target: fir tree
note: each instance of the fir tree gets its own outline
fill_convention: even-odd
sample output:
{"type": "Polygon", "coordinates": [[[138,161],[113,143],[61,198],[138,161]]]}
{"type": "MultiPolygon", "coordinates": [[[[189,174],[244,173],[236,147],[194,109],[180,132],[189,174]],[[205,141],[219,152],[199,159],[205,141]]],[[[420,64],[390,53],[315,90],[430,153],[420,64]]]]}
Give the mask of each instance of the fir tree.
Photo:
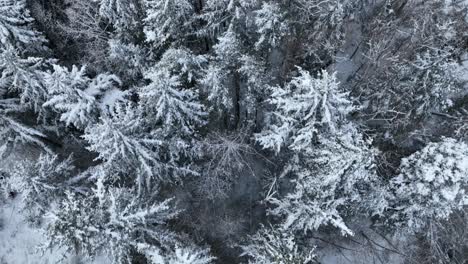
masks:
{"type": "MultiPolygon", "coordinates": [[[[88,150],[98,153],[98,160],[102,160],[104,170],[108,172],[119,172],[127,175],[138,172],[139,176],[134,181],[140,193],[145,186],[149,188],[153,185],[150,179],[165,179],[165,171],[172,166],[160,161],[158,155],[162,150],[164,146],[162,141],[151,137],[145,134],[141,127],[141,120],[136,110],[129,104],[125,105],[121,105],[115,109],[115,113],[101,118],[101,122],[88,127],[82,137],[89,143],[88,150]]],[[[105,175],[116,177],[116,175],[110,175],[105,175]]]]}
{"type": "Polygon", "coordinates": [[[146,36],[146,40],[153,43],[156,47],[160,47],[168,43],[176,42],[174,43],[183,42],[185,35],[190,28],[190,22],[194,14],[194,7],[190,1],[186,0],[144,0],[144,5],[146,12],[146,16],[143,20],[144,24],[144,31],[146,36]]]}
{"type": "Polygon", "coordinates": [[[322,71],[317,78],[313,78],[308,72],[300,69],[300,76],[293,78],[284,88],[280,87],[272,87],[271,99],[268,101],[275,106],[275,110],[270,114],[271,121],[269,122],[270,126],[265,132],[257,136],[257,140],[263,147],[273,149],[278,153],[284,145],[293,150],[299,150],[310,147],[318,133],[335,133],[339,130],[340,126],[346,123],[346,117],[354,108],[351,101],[347,97],[347,93],[340,90],[339,85],[334,74],[331,75],[325,71],[322,71]]]}
{"type": "Polygon", "coordinates": [[[169,49],[157,64],[144,73],[144,77],[150,81],[148,85],[140,88],[138,92],[141,102],[141,113],[144,113],[144,122],[146,126],[151,127],[151,133],[153,137],[161,141],[170,142],[168,145],[168,153],[170,161],[178,161],[182,157],[190,159],[197,154],[195,146],[198,130],[206,123],[205,118],[206,114],[200,100],[198,92],[194,85],[200,77],[199,72],[202,65],[205,61],[203,57],[196,56],[186,50],[180,50],[169,49]]]}
{"type": "Polygon", "coordinates": [[[42,215],[46,213],[54,203],[61,200],[64,191],[73,189],[77,191],[80,189],[79,186],[74,186],[69,182],[74,175],[74,168],[71,157],[62,161],[59,160],[58,156],[49,154],[43,154],[38,159],[31,162],[27,161],[23,161],[16,165],[14,171],[7,180],[9,187],[13,191],[19,193],[21,201],[20,206],[20,210],[27,212],[28,219],[32,221],[40,222],[42,215]]]}
{"type": "Polygon", "coordinates": [[[49,222],[46,231],[48,239],[45,243],[49,248],[56,246],[66,248],[68,252],[82,255],[91,259],[102,253],[107,254],[113,263],[132,263],[133,253],[140,248],[158,248],[162,250],[169,250],[171,245],[175,244],[176,235],[166,229],[166,222],[176,216],[177,212],[171,208],[170,200],[159,202],[139,201],[130,190],[122,189],[111,189],[105,190],[101,189],[102,195],[82,195],[66,192],[66,198],[58,206],[48,213],[49,222]]]}
{"type": "Polygon", "coordinates": [[[0,43],[3,49],[4,48],[10,45],[15,45],[16,48],[27,49],[33,49],[42,46],[46,41],[42,35],[31,27],[34,20],[30,15],[29,11],[26,7],[26,0],[0,0],[0,43]]]}
{"type": "Polygon", "coordinates": [[[133,29],[138,22],[138,1],[130,0],[100,0],[100,5],[99,12],[100,16],[106,19],[118,29],[119,33],[127,29],[133,29]]]}
{"type": "Polygon", "coordinates": [[[67,126],[72,125],[78,128],[83,129],[87,127],[89,123],[95,123],[100,114],[103,110],[106,111],[105,106],[98,100],[105,98],[105,93],[111,91],[116,85],[120,84],[119,78],[114,75],[101,74],[90,80],[85,74],[86,67],[79,69],[74,65],[70,72],[66,68],[53,64],[54,72],[45,73],[44,81],[49,93],[50,99],[44,103],[45,107],[50,106],[60,113],[60,121],[64,121],[67,126]]]}
{"type": "Polygon", "coordinates": [[[315,254],[315,248],[308,248],[301,246],[299,246],[293,234],[286,232],[278,231],[278,229],[273,227],[266,227],[262,226],[258,232],[249,238],[249,244],[241,247],[243,251],[242,256],[246,256],[249,258],[248,263],[251,264],[267,264],[271,263],[286,264],[309,264],[318,263],[315,254]]]}
{"type": "Polygon", "coordinates": [[[458,142],[454,139],[446,138],[437,143],[430,143],[424,148],[408,157],[403,159],[400,168],[400,174],[391,181],[391,188],[394,192],[393,202],[395,211],[392,218],[411,231],[419,231],[423,228],[431,221],[436,221],[446,219],[454,212],[458,210],[462,210],[468,201],[468,196],[466,192],[466,188],[468,184],[468,146],[463,142],[458,142]]]}
{"type": "Polygon", "coordinates": [[[284,217],[283,228],[287,230],[301,231],[305,232],[316,230],[325,225],[331,225],[337,227],[344,235],[353,233],[344,223],[343,215],[351,213],[344,210],[347,204],[363,203],[363,192],[371,192],[377,185],[373,170],[375,152],[358,131],[355,126],[348,121],[348,116],[355,108],[345,92],[340,89],[335,76],[322,71],[317,78],[313,78],[307,71],[300,70],[301,75],[292,79],[284,88],[274,87],[269,101],[274,107],[271,117],[271,126],[257,136],[257,141],[265,148],[270,148],[279,154],[282,149],[284,154],[290,152],[291,157],[284,173],[293,175],[294,190],[284,197],[275,197],[269,198],[276,207],[270,212],[284,217]]]}
{"type": "Polygon", "coordinates": [[[43,59],[35,57],[28,57],[24,58],[20,55],[19,51],[11,46],[9,46],[2,50],[0,56],[0,66],[1,76],[0,89],[4,95],[11,98],[15,97],[19,98],[19,106],[25,108],[33,109],[37,113],[41,112],[43,103],[48,97],[47,92],[42,82],[42,74],[41,70],[47,66],[47,62],[43,59]]]}

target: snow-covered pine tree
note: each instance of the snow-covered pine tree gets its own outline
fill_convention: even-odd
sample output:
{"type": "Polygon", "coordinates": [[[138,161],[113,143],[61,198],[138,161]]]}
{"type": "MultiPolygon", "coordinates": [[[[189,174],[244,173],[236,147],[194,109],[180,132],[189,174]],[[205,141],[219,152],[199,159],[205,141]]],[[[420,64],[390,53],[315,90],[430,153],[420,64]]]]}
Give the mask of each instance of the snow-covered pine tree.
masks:
{"type": "Polygon", "coordinates": [[[234,106],[234,105],[231,95],[230,86],[232,82],[232,75],[238,66],[238,60],[242,54],[240,50],[241,46],[240,42],[232,27],[223,34],[223,35],[219,37],[218,42],[213,48],[215,55],[215,60],[211,61],[207,70],[207,73],[201,81],[204,87],[208,100],[212,103],[211,111],[220,113],[223,111],[230,112],[234,106]]]}
{"type": "Polygon", "coordinates": [[[131,43],[127,43],[118,38],[109,40],[108,63],[113,71],[125,82],[132,83],[142,77],[142,72],[147,68],[146,66],[148,58],[145,55],[145,49],[140,45],[136,45],[131,43]]]}
{"type": "MultiPolygon", "coordinates": [[[[206,22],[206,26],[199,33],[214,39],[224,33],[231,27],[235,27],[235,31],[244,34],[247,40],[255,43],[256,49],[261,49],[268,54],[276,48],[281,59],[295,64],[299,63],[298,59],[315,66],[324,66],[335,54],[343,38],[341,29],[344,18],[352,6],[354,1],[341,1],[335,0],[323,2],[319,0],[267,1],[245,1],[228,0],[224,1],[207,1],[200,17],[206,22]],[[285,54],[280,50],[285,47],[295,48],[295,50],[288,50],[285,54]]],[[[261,57],[265,60],[265,53],[261,57]]]]}
{"type": "Polygon", "coordinates": [[[131,263],[136,252],[150,249],[168,252],[175,246],[177,236],[167,228],[167,221],[174,218],[177,214],[170,200],[159,202],[146,199],[139,199],[131,190],[111,188],[107,189],[100,188],[100,194],[87,194],[83,195],[66,191],[66,198],[46,215],[49,219],[46,230],[47,240],[44,244],[48,248],[59,247],[66,248],[68,253],[81,255],[86,259],[92,259],[101,254],[105,254],[111,259],[112,263],[131,263]]]}
{"type": "Polygon", "coordinates": [[[3,155],[8,155],[12,153],[20,143],[25,145],[30,144],[36,145],[42,148],[47,152],[52,153],[52,151],[49,147],[44,141],[46,135],[40,131],[34,128],[21,123],[17,121],[12,117],[9,117],[9,112],[2,109],[0,112],[0,157],[6,157],[3,155]]]}
{"type": "MultiPolygon", "coordinates": [[[[91,123],[95,123],[102,112],[106,112],[106,92],[115,92],[115,87],[120,84],[120,80],[116,75],[100,74],[91,80],[86,75],[86,68],[73,66],[71,70],[58,65],[53,65],[54,71],[45,73],[44,76],[44,84],[48,91],[50,97],[44,104],[45,107],[51,107],[57,111],[60,115],[60,121],[63,121],[68,126],[72,125],[80,129],[85,129],[91,123]]],[[[109,98],[115,101],[116,98],[109,98]]]]}
{"type": "Polygon", "coordinates": [[[47,99],[47,92],[42,83],[42,69],[48,65],[42,58],[30,57],[24,58],[20,56],[19,51],[9,44],[7,47],[2,49],[0,55],[0,70],[1,74],[0,81],[0,140],[3,145],[3,154],[8,147],[10,152],[12,147],[18,143],[32,143],[42,147],[47,151],[51,151],[44,142],[45,136],[41,131],[42,129],[34,125],[37,117],[45,118],[47,114],[42,105],[47,99]]]}
{"type": "Polygon", "coordinates": [[[217,42],[213,47],[213,56],[211,56],[208,68],[205,76],[201,81],[205,93],[211,105],[210,112],[216,115],[227,118],[231,121],[229,125],[239,126],[246,121],[251,121],[255,119],[258,100],[264,92],[264,88],[271,79],[264,60],[261,56],[251,51],[244,45],[243,39],[247,37],[236,31],[236,26],[233,24],[223,33],[218,37],[217,42]]]}
{"type": "Polygon", "coordinates": [[[102,161],[102,167],[106,173],[107,177],[114,177],[115,182],[121,175],[125,178],[131,177],[138,173],[139,177],[134,180],[140,194],[145,187],[150,188],[153,186],[151,179],[168,180],[165,178],[167,171],[171,168],[171,164],[163,162],[158,158],[164,157],[164,150],[163,141],[152,138],[142,123],[141,116],[136,108],[129,103],[125,105],[119,105],[111,115],[101,117],[100,122],[89,126],[85,131],[83,138],[89,143],[88,150],[98,153],[97,159],[102,161]]]}
{"type": "Polygon", "coordinates": [[[185,49],[169,49],[164,54],[160,61],[153,67],[144,73],[144,77],[151,82],[146,86],[139,88],[138,93],[141,101],[140,103],[141,113],[143,113],[146,126],[151,128],[152,134],[155,138],[168,143],[168,154],[171,160],[179,160],[181,155],[189,158],[197,153],[192,143],[197,137],[199,128],[203,126],[206,122],[205,120],[206,114],[200,100],[200,95],[195,85],[200,76],[205,59],[201,56],[197,56],[185,49]]]}
{"type": "Polygon", "coordinates": [[[152,42],[156,48],[158,48],[171,43],[177,44],[183,42],[187,33],[189,33],[191,21],[194,17],[195,12],[194,7],[192,2],[188,0],[144,0],[143,2],[144,8],[146,12],[146,16],[143,20],[144,24],[144,30],[147,42],[152,42]]]}
{"type": "Polygon", "coordinates": [[[44,37],[37,31],[32,28],[32,24],[34,20],[30,15],[29,11],[26,7],[26,0],[0,0],[0,44],[2,48],[12,45],[23,50],[33,50],[36,48],[41,48],[46,41],[44,37]]]}
{"type": "Polygon", "coordinates": [[[289,21],[285,21],[286,19],[285,17],[286,15],[279,3],[271,2],[264,2],[259,10],[255,10],[255,27],[257,28],[257,32],[259,36],[255,44],[255,48],[259,49],[263,46],[267,46],[267,50],[279,47],[282,43],[282,39],[288,34],[289,30],[289,21]]]}
{"type": "Polygon", "coordinates": [[[288,6],[288,0],[283,3],[287,5],[286,11],[288,10],[290,21],[293,20],[292,26],[297,33],[298,39],[302,40],[300,44],[303,58],[309,57],[314,65],[325,66],[328,61],[333,60],[334,55],[340,47],[344,36],[342,28],[345,17],[349,12],[352,7],[357,1],[353,0],[332,0],[328,1],[314,0],[293,0],[290,6],[288,6]]]}
{"type": "Polygon", "coordinates": [[[363,204],[363,191],[370,191],[374,188],[375,180],[373,166],[375,152],[352,123],[348,122],[348,116],[355,108],[349,99],[347,93],[340,89],[335,75],[322,71],[315,79],[307,71],[299,69],[300,76],[293,78],[284,88],[278,87],[273,87],[272,98],[268,101],[273,105],[274,109],[270,116],[270,126],[257,136],[257,141],[265,148],[273,149],[278,155],[283,150],[282,154],[290,152],[290,158],[284,174],[292,174],[295,187],[291,192],[284,197],[269,197],[270,202],[277,206],[270,211],[275,215],[284,216],[283,229],[301,232],[312,231],[326,225],[336,226],[343,234],[352,234],[352,231],[344,224],[343,215],[353,212],[347,212],[346,205],[353,204],[363,204]]]}
{"type": "Polygon", "coordinates": [[[285,217],[281,227],[286,230],[301,232],[315,231],[324,226],[334,226],[344,235],[352,235],[353,231],[348,228],[345,222],[345,217],[363,213],[372,213],[374,209],[369,206],[378,202],[371,199],[379,197],[372,193],[380,190],[376,177],[374,159],[376,154],[370,146],[351,125],[348,129],[344,129],[333,136],[337,138],[318,137],[318,144],[294,151],[294,155],[286,169],[286,173],[293,174],[294,189],[284,197],[269,197],[268,201],[276,207],[270,209],[271,214],[285,217]]]}
{"type": "Polygon", "coordinates": [[[199,15],[200,19],[206,22],[206,26],[201,29],[199,34],[210,38],[211,39],[215,39],[221,35],[229,26],[232,16],[234,9],[234,4],[238,1],[228,0],[206,0],[203,9],[203,13],[199,15]]]}
{"type": "Polygon", "coordinates": [[[1,97],[9,100],[14,97],[19,98],[18,107],[35,110],[34,111],[39,114],[42,110],[42,105],[48,97],[47,92],[42,82],[42,74],[41,70],[48,66],[48,62],[43,59],[35,57],[23,57],[17,49],[10,45],[0,51],[0,70],[1,74],[0,85],[0,95],[4,95],[1,97]]]}
{"type": "Polygon", "coordinates": [[[125,30],[133,29],[138,22],[138,1],[134,0],[96,0],[100,2],[99,12],[100,16],[104,18],[118,30],[118,33],[124,33],[125,30]]]}
{"type": "Polygon", "coordinates": [[[228,126],[239,127],[255,119],[257,108],[256,104],[263,89],[271,79],[266,66],[265,53],[250,48],[249,43],[258,39],[251,22],[256,9],[260,5],[259,1],[207,1],[199,18],[207,24],[199,31],[200,35],[206,38],[207,42],[212,44],[212,54],[206,76],[202,82],[208,98],[212,106],[210,109],[212,113],[224,118],[228,126]]]}
{"type": "MultiPolygon", "coordinates": [[[[162,254],[159,252],[154,250],[151,252],[146,252],[145,254],[150,262],[152,264],[209,264],[213,263],[216,258],[210,255],[209,249],[204,249],[193,246],[184,246],[177,244],[174,249],[171,253],[162,254]]],[[[144,248],[142,251],[145,252],[144,248]]]]}
{"type": "Polygon", "coordinates": [[[15,167],[11,174],[6,180],[9,189],[19,194],[20,200],[19,209],[24,212],[28,220],[35,222],[40,222],[43,216],[50,208],[55,203],[61,200],[63,193],[67,190],[71,190],[80,191],[79,187],[75,186],[68,182],[74,175],[74,167],[72,164],[72,156],[62,161],[61,161],[58,156],[49,154],[41,154],[37,160],[19,162],[15,167]]]}
{"type": "Polygon", "coordinates": [[[393,201],[392,219],[402,226],[413,232],[421,231],[429,222],[447,219],[452,213],[458,210],[462,210],[468,203],[468,195],[467,191],[468,183],[468,144],[449,138],[445,138],[440,142],[434,143],[430,143],[423,149],[402,160],[400,168],[400,174],[391,181],[391,189],[394,193],[393,201]]]}
{"type": "Polygon", "coordinates": [[[348,98],[346,92],[340,90],[335,74],[330,74],[325,71],[320,72],[316,79],[307,71],[299,69],[299,76],[295,77],[284,87],[272,87],[271,97],[269,101],[274,107],[274,111],[269,114],[268,128],[256,137],[257,141],[265,148],[274,149],[278,154],[282,148],[286,147],[296,151],[311,147],[319,133],[334,133],[338,132],[341,126],[347,123],[346,118],[349,113],[355,109],[352,103],[348,98]]]}
{"type": "Polygon", "coordinates": [[[311,264],[318,263],[315,253],[315,247],[308,248],[304,246],[299,246],[293,234],[286,231],[282,231],[275,227],[268,227],[262,226],[257,233],[250,237],[247,245],[241,246],[243,252],[240,256],[247,256],[249,264],[268,264],[272,263],[285,264],[311,264]]]}

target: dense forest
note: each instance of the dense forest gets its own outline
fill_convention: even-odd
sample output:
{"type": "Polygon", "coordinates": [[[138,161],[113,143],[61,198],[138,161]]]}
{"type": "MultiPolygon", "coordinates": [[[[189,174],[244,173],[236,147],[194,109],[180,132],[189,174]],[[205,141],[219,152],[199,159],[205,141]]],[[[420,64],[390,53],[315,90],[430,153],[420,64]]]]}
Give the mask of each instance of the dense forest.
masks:
{"type": "Polygon", "coordinates": [[[0,0],[0,264],[66,263],[165,264],[330,264],[349,263],[468,264],[468,1],[462,0],[0,0]]]}

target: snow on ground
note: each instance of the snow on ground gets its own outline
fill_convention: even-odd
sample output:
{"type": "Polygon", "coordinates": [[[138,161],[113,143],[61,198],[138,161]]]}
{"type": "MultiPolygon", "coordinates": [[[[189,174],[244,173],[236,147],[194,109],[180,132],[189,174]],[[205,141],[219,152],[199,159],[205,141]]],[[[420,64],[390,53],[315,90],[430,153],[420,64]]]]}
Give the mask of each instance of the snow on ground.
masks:
{"type": "Polygon", "coordinates": [[[43,255],[40,251],[39,253],[38,247],[44,239],[42,234],[36,229],[29,227],[17,209],[15,200],[13,200],[4,205],[0,209],[0,263],[5,264],[37,264],[62,263],[61,258],[64,252],[56,249],[55,252],[46,251],[43,255]]]}
{"type": "MultiPolygon", "coordinates": [[[[76,258],[63,259],[62,256],[66,253],[64,250],[56,249],[42,252],[38,249],[44,241],[44,234],[40,232],[40,229],[31,227],[25,220],[18,208],[19,195],[14,198],[6,198],[6,202],[1,199],[6,195],[0,192],[0,264],[50,264],[54,263],[67,264],[71,264],[76,263],[76,258]]],[[[18,161],[37,158],[41,149],[31,148],[25,148],[16,151],[7,157],[0,159],[0,170],[6,172],[13,170],[18,161]]],[[[100,257],[88,264],[110,264],[105,257],[100,257]]]]}
{"type": "MultiPolygon", "coordinates": [[[[6,204],[0,206],[0,264],[54,264],[58,263],[67,264],[75,264],[77,258],[64,258],[63,256],[68,253],[62,249],[57,249],[42,251],[39,248],[45,240],[44,235],[39,229],[31,227],[26,223],[24,218],[18,210],[16,205],[19,198],[8,200],[6,204]]],[[[102,256],[87,264],[111,264],[106,258],[102,256]]]]}

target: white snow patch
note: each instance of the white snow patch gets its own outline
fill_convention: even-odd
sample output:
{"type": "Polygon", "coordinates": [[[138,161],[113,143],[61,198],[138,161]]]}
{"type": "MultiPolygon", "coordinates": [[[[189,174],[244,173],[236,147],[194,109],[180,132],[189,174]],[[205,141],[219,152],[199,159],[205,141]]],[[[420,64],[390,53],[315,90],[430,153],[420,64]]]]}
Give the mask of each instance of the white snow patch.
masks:
{"type": "Polygon", "coordinates": [[[38,248],[43,240],[44,242],[43,235],[39,230],[28,226],[24,219],[18,211],[14,201],[0,207],[0,233],[0,262],[8,264],[36,264],[63,263],[62,257],[65,252],[62,250],[47,251],[42,254],[38,248]]]}
{"type": "MultiPolygon", "coordinates": [[[[0,263],[5,264],[54,264],[58,263],[69,264],[74,264],[79,258],[72,256],[64,250],[58,248],[44,251],[39,249],[45,240],[44,234],[37,228],[32,227],[27,223],[22,215],[18,210],[16,205],[18,198],[10,200],[5,204],[0,206],[0,263]]],[[[109,260],[104,256],[99,256],[93,261],[87,264],[111,264],[109,260]]]]}

